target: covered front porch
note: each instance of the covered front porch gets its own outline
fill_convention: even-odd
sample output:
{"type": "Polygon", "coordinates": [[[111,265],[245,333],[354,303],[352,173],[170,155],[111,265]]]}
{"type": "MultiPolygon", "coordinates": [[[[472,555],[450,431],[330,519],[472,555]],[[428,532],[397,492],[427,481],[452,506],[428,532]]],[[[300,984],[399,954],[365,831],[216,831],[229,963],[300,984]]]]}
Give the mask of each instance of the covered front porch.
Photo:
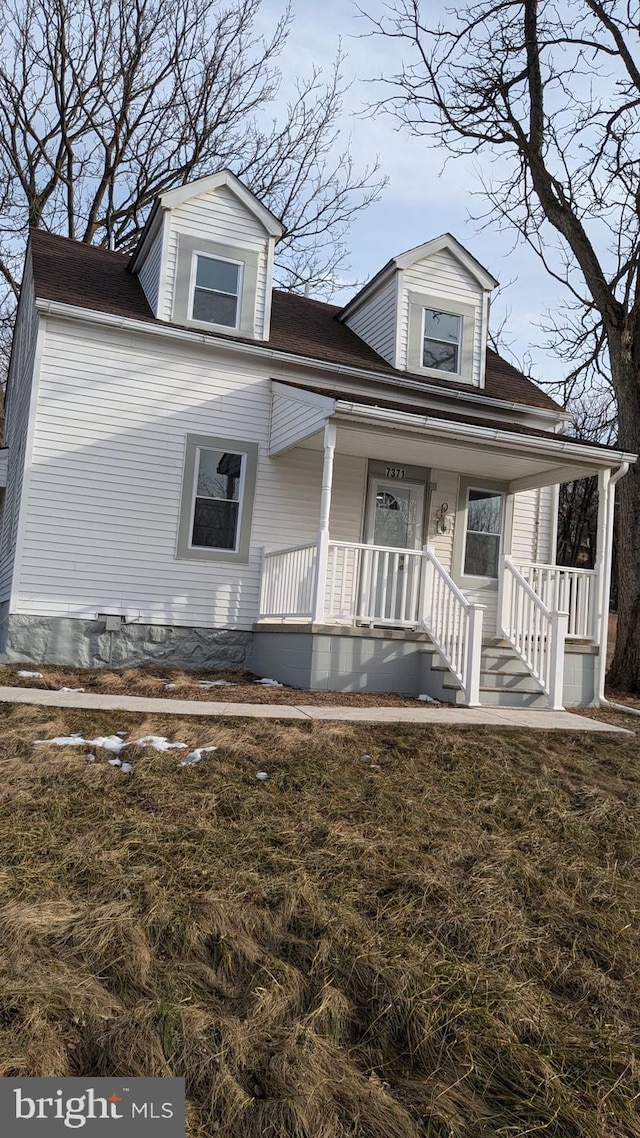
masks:
{"type": "MultiPolygon", "coordinates": [[[[323,450],[317,531],[307,541],[264,551],[257,634],[289,631],[324,636],[323,651],[328,653],[327,638],[336,637],[336,651],[343,659],[345,636],[360,640],[359,658],[363,660],[362,638],[385,646],[369,653],[372,660],[391,659],[390,645],[412,645],[420,657],[420,682],[426,694],[473,706],[492,700],[491,691],[505,689],[516,703],[520,692],[533,705],[560,708],[567,702],[567,662],[581,657],[591,680],[579,683],[581,693],[571,702],[594,702],[603,688],[608,606],[614,486],[632,458],[539,431],[517,431],[506,421],[490,426],[341,400],[274,383],[273,458],[293,448],[323,450]],[[555,565],[557,485],[593,473],[599,477],[598,557],[595,569],[555,565]],[[342,490],[334,481],[335,456],[342,453],[367,461],[359,529],[351,541],[331,530],[342,490]],[[280,428],[288,414],[289,435],[280,428]],[[290,425],[297,412],[298,436],[290,425]]],[[[331,683],[340,685],[343,666],[329,670],[331,683]]],[[[273,638],[274,670],[284,640],[273,638]]]]}

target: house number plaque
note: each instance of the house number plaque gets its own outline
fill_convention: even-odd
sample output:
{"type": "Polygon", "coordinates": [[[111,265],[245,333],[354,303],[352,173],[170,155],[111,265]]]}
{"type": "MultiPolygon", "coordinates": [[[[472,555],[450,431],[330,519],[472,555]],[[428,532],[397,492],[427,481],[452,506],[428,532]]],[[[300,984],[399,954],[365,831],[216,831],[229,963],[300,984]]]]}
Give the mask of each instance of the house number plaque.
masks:
{"type": "Polygon", "coordinates": [[[405,478],[405,469],[391,466],[386,466],[386,477],[392,479],[397,479],[401,480],[405,478]]]}

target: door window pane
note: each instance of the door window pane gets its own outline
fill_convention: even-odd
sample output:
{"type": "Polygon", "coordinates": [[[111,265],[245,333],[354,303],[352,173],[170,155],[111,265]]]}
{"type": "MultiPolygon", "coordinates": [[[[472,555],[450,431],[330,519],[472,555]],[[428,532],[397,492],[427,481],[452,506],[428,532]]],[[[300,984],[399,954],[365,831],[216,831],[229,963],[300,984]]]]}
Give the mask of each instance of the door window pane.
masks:
{"type": "Polygon", "coordinates": [[[232,550],[236,548],[238,526],[242,467],[244,456],[212,449],[198,448],[196,463],[196,490],[191,545],[201,547],[225,550],[232,550]]]}
{"type": "Polygon", "coordinates": [[[503,495],[497,492],[470,489],[468,494],[467,513],[467,527],[465,549],[464,573],[469,575],[498,578],[500,547],[503,519],[503,495]]]}
{"type": "Polygon", "coordinates": [[[423,366],[453,373],[459,373],[459,362],[462,322],[462,317],[450,313],[424,308],[423,366]]]}
{"type": "Polygon", "coordinates": [[[376,492],[373,541],[373,545],[400,548],[414,548],[419,545],[421,534],[421,510],[422,496],[416,489],[409,487],[390,487],[378,484],[376,492]]]}

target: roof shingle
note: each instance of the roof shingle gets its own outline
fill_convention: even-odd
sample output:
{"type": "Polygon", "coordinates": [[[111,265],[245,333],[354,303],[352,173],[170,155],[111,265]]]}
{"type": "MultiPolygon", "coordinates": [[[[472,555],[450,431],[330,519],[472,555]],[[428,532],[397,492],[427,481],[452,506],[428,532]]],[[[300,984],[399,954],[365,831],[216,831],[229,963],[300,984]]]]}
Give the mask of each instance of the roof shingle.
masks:
{"type": "MultiPolygon", "coordinates": [[[[96,311],[157,324],[165,324],[154,317],[137,276],[128,271],[129,256],[34,229],[30,235],[36,297],[96,311]]],[[[270,339],[265,346],[275,351],[298,355],[309,359],[377,373],[385,380],[408,378],[443,388],[443,393],[450,390],[469,391],[468,385],[425,377],[396,370],[337,318],[340,307],[275,289],[273,295],[270,339]]],[[[474,395],[552,410],[560,410],[559,405],[529,379],[491,349],[487,349],[485,387],[471,389],[474,395]]]]}

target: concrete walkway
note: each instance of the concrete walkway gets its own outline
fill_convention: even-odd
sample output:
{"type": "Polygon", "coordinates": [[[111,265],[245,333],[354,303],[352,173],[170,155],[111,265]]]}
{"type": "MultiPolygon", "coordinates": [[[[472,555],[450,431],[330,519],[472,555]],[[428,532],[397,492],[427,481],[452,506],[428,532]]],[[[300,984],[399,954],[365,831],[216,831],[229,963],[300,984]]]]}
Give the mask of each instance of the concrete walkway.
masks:
{"type": "Polygon", "coordinates": [[[49,690],[0,686],[0,702],[20,703],[43,706],[89,710],[120,711],[206,717],[210,716],[241,717],[298,720],[325,720],[368,723],[409,723],[445,727],[449,725],[590,732],[633,733],[622,728],[564,711],[558,712],[542,710],[499,708],[479,708],[469,709],[453,706],[427,706],[417,703],[415,707],[358,707],[317,705],[257,704],[184,700],[91,693],[69,693],[49,690]]]}

